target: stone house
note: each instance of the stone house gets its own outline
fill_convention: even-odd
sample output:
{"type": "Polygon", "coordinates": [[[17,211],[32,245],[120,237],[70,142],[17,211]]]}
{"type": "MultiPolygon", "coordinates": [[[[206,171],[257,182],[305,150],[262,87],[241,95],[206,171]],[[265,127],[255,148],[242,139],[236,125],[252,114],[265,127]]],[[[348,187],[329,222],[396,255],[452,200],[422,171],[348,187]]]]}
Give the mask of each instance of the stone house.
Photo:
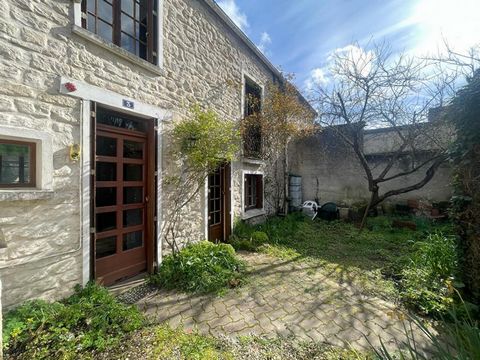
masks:
{"type": "MultiPolygon", "coordinates": [[[[75,284],[83,284],[94,279],[107,285],[143,272],[152,272],[161,260],[164,249],[161,234],[164,191],[161,180],[168,160],[164,131],[171,123],[185,115],[192,105],[200,103],[213,109],[226,120],[238,121],[252,109],[247,100],[250,94],[262,98],[267,82],[284,81],[282,75],[212,0],[38,0],[1,0],[3,15],[0,21],[0,275],[3,286],[3,309],[33,298],[53,299],[67,296],[75,284]]],[[[192,239],[226,240],[236,218],[255,219],[269,212],[263,197],[264,162],[244,151],[233,163],[225,165],[209,176],[208,182],[184,221],[192,239]]]]}

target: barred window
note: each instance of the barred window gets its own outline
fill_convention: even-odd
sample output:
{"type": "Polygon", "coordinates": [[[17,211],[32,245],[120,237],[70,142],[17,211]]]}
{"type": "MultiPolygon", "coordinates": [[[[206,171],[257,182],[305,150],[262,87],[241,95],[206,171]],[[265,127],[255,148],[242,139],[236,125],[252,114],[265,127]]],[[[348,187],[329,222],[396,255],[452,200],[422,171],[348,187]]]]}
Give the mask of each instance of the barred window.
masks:
{"type": "Polygon", "coordinates": [[[256,158],[261,157],[262,147],[262,141],[261,126],[257,121],[256,116],[261,114],[262,100],[262,91],[261,87],[248,78],[245,78],[244,109],[244,114],[245,118],[249,117],[244,134],[244,153],[247,157],[256,158]]]}
{"type": "Polygon", "coordinates": [[[134,54],[143,59],[155,64],[159,63],[158,62],[158,0],[82,0],[82,27],[100,36],[105,40],[114,44],[134,54]]]}
{"type": "Polygon", "coordinates": [[[0,139],[0,188],[17,187],[35,187],[35,170],[36,164],[35,160],[36,156],[36,144],[34,143],[0,139]]]}

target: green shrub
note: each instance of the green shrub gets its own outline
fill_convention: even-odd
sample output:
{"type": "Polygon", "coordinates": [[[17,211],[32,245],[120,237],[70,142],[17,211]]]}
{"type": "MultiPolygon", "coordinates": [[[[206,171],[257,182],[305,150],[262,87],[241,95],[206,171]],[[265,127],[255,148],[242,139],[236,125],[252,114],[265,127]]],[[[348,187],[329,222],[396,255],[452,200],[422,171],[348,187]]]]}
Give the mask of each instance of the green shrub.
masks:
{"type": "Polygon", "coordinates": [[[77,286],[73,295],[61,302],[48,303],[40,300],[30,301],[5,315],[3,334],[6,353],[20,359],[71,359],[78,358],[78,354],[88,351],[102,351],[110,347],[118,345],[125,333],[140,328],[143,324],[143,317],[137,308],[126,306],[120,303],[105,289],[95,284],[91,283],[84,288],[77,286]]]}
{"type": "Polygon", "coordinates": [[[269,238],[267,234],[262,231],[253,231],[248,236],[250,237],[240,237],[237,235],[233,235],[230,240],[230,244],[234,247],[235,250],[241,250],[253,252],[256,252],[260,246],[269,242],[269,238]]]}
{"type": "Polygon", "coordinates": [[[235,251],[231,245],[225,244],[214,244],[207,241],[203,241],[198,243],[190,245],[184,248],[176,255],[169,255],[165,257],[156,275],[151,276],[149,280],[151,284],[170,289],[179,289],[188,292],[195,292],[202,293],[217,292],[227,287],[236,285],[240,280],[241,272],[244,268],[243,262],[236,257],[235,251]]]}
{"type": "Polygon", "coordinates": [[[457,270],[458,264],[458,259],[455,238],[439,233],[429,235],[425,241],[415,243],[416,249],[413,255],[410,262],[402,272],[402,278],[401,283],[403,300],[408,304],[417,308],[427,314],[437,315],[444,313],[450,308],[453,303],[453,284],[457,270]]]}

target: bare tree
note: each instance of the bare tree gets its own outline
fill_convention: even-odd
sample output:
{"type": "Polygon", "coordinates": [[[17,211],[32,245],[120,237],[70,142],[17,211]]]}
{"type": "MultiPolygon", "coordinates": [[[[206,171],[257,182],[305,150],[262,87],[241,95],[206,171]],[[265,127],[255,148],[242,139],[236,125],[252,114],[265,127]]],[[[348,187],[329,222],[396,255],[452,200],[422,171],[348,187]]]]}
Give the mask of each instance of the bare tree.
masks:
{"type": "Polygon", "coordinates": [[[350,50],[331,54],[331,83],[314,89],[315,100],[320,114],[320,124],[334,130],[345,143],[352,149],[364,171],[370,193],[370,199],[364,215],[361,227],[363,227],[369,210],[375,207],[388,198],[420,189],[430,181],[439,167],[446,159],[446,149],[451,136],[448,127],[443,125],[440,121],[428,122],[429,110],[442,105],[454,82],[454,78],[438,76],[438,67],[434,67],[431,62],[403,55],[393,56],[386,45],[373,44],[372,50],[364,51],[358,46],[352,46],[350,50]],[[368,146],[374,146],[375,142],[389,147],[381,167],[369,160],[368,146]],[[375,129],[388,127],[388,131],[378,132],[378,139],[370,137],[367,145],[364,141],[364,129],[375,129]],[[412,183],[407,182],[407,176],[424,173],[412,183]],[[392,182],[399,183],[397,179],[403,179],[400,186],[392,187],[392,182]],[[398,164],[403,163],[408,162],[408,169],[398,164]],[[389,188],[382,192],[382,188],[389,188]]]}

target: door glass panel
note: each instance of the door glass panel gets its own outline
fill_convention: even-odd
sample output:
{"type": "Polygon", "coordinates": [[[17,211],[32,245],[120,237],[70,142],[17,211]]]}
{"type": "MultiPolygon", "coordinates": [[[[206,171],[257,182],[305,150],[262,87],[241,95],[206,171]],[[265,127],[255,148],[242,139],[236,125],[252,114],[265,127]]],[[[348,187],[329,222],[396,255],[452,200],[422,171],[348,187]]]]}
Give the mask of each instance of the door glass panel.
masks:
{"type": "Polygon", "coordinates": [[[99,232],[103,232],[116,229],[116,212],[110,212],[106,213],[100,213],[96,215],[96,231],[99,232]]]}
{"type": "Polygon", "coordinates": [[[136,232],[128,233],[123,235],[123,250],[125,251],[136,248],[141,247],[143,244],[143,233],[142,231],[138,231],[136,232]]]}
{"type": "Polygon", "coordinates": [[[142,181],[143,178],[142,173],[143,167],[142,165],[130,164],[124,164],[123,167],[124,181],[142,181]]]}
{"type": "Polygon", "coordinates": [[[116,254],[116,236],[112,236],[110,237],[96,240],[96,244],[95,248],[96,252],[96,257],[97,259],[116,254]]]}
{"type": "Polygon", "coordinates": [[[102,162],[97,162],[96,165],[96,180],[99,181],[116,181],[116,175],[117,165],[116,163],[102,162]]]}
{"type": "Polygon", "coordinates": [[[143,143],[136,142],[127,140],[125,140],[124,143],[123,152],[123,156],[127,158],[140,159],[144,158],[143,157],[143,143]]]}
{"type": "Polygon", "coordinates": [[[140,225],[143,223],[143,210],[141,209],[130,209],[132,210],[127,210],[123,211],[123,227],[126,227],[140,225]]]}
{"type": "Polygon", "coordinates": [[[114,138],[105,137],[101,136],[97,136],[96,145],[96,151],[97,155],[104,156],[112,156],[112,157],[116,156],[117,152],[116,153],[117,140],[114,138]]]}
{"type": "Polygon", "coordinates": [[[96,206],[99,207],[109,206],[116,205],[116,194],[117,189],[114,187],[108,187],[104,188],[97,188],[96,191],[96,206]]]}
{"type": "Polygon", "coordinates": [[[124,198],[123,203],[125,204],[129,204],[142,203],[143,201],[143,187],[125,187],[124,190],[124,194],[123,192],[124,198]]]}
{"type": "Polygon", "coordinates": [[[145,123],[140,121],[136,121],[129,118],[120,113],[118,113],[98,107],[97,112],[96,120],[97,118],[97,123],[120,128],[137,131],[144,132],[146,131],[145,123]]]}

